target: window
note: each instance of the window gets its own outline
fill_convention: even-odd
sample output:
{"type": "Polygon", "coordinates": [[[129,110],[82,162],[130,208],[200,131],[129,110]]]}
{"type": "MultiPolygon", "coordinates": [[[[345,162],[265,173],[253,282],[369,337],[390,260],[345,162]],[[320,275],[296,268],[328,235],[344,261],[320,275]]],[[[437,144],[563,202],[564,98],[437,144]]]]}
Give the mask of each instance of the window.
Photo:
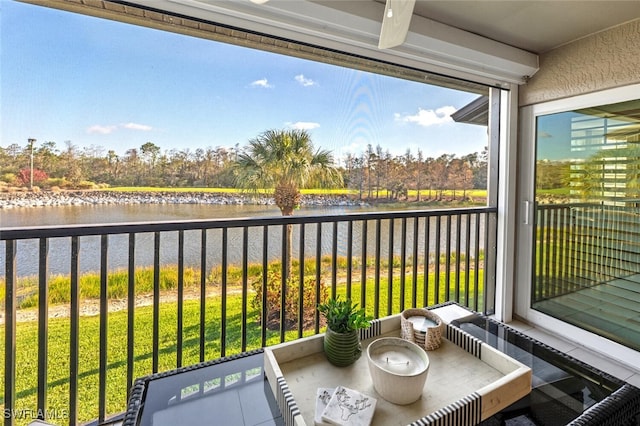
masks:
{"type": "Polygon", "coordinates": [[[640,99],[628,101],[541,115],[536,118],[536,159],[535,198],[537,207],[534,240],[533,284],[531,290],[531,308],[634,349],[640,350],[640,214],[640,99]]]}

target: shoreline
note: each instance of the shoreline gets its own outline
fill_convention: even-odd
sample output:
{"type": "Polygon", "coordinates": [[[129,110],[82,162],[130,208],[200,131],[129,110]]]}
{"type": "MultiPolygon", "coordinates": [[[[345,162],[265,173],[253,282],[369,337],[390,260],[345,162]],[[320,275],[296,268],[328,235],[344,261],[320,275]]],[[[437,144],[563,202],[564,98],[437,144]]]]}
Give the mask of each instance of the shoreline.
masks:
{"type": "MultiPolygon", "coordinates": [[[[276,205],[272,197],[258,197],[253,195],[241,194],[198,192],[181,192],[161,191],[157,192],[145,191],[129,191],[125,192],[102,190],[77,190],[79,191],[41,192],[10,192],[0,193],[0,209],[27,208],[65,206],[107,205],[130,204],[193,204],[226,205],[276,205]]],[[[365,206],[369,204],[344,195],[327,196],[322,195],[302,195],[301,206],[365,206]]]]}

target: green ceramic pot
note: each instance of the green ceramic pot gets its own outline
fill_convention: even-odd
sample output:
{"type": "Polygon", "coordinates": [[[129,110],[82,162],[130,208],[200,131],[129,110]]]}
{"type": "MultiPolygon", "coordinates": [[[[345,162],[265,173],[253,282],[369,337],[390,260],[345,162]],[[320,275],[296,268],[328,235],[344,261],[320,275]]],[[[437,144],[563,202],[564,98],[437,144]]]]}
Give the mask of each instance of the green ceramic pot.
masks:
{"type": "Polygon", "coordinates": [[[345,333],[337,333],[327,327],[324,338],[324,351],[329,362],[336,366],[341,367],[347,366],[352,364],[361,356],[362,350],[359,338],[359,334],[357,330],[345,333]]]}

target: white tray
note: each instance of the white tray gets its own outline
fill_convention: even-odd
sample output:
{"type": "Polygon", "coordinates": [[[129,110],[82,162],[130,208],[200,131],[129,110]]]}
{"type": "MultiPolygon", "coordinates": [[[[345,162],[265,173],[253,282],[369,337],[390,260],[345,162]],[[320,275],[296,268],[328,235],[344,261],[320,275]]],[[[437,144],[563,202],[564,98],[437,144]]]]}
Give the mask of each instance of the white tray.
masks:
{"type": "Polygon", "coordinates": [[[384,336],[400,336],[400,314],[374,321],[372,327],[361,332],[363,351],[362,357],[351,366],[339,368],[332,365],[327,361],[323,351],[323,334],[288,342],[265,349],[265,373],[283,415],[287,426],[314,426],[315,402],[317,388],[343,386],[353,389],[378,399],[372,426],[448,424],[474,425],[498,412],[531,392],[531,368],[496,350],[458,328],[449,325],[447,319],[443,317],[447,329],[440,348],[429,352],[430,366],[422,397],[413,404],[401,406],[386,401],[375,391],[370,376],[366,356],[366,347],[371,341],[384,336]]]}

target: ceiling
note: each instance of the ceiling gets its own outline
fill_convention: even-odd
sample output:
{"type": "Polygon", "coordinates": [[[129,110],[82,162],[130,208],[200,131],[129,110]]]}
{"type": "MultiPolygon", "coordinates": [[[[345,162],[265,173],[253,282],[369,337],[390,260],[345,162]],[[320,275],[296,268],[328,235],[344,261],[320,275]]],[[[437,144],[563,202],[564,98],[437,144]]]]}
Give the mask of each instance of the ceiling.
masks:
{"type": "MultiPolygon", "coordinates": [[[[491,0],[417,0],[413,14],[427,18],[519,48],[539,54],[594,33],[640,18],[640,1],[594,0],[579,1],[547,0],[528,1],[524,0],[499,1],[491,0]]],[[[383,3],[385,0],[374,0],[383,3]]]]}
{"type": "MultiPolygon", "coordinates": [[[[270,0],[266,2],[253,0],[21,0],[126,21],[137,19],[140,14],[126,5],[133,5],[250,31],[353,55],[488,85],[504,87],[509,84],[522,84],[539,70],[539,54],[597,32],[640,18],[640,0],[417,0],[406,39],[401,45],[388,49],[378,49],[378,43],[387,0],[270,0]]],[[[174,25],[172,16],[157,15],[160,23],[174,25]]],[[[188,25],[182,29],[189,31],[192,27],[188,25]]],[[[147,18],[155,19],[152,12],[147,18]]]]}

